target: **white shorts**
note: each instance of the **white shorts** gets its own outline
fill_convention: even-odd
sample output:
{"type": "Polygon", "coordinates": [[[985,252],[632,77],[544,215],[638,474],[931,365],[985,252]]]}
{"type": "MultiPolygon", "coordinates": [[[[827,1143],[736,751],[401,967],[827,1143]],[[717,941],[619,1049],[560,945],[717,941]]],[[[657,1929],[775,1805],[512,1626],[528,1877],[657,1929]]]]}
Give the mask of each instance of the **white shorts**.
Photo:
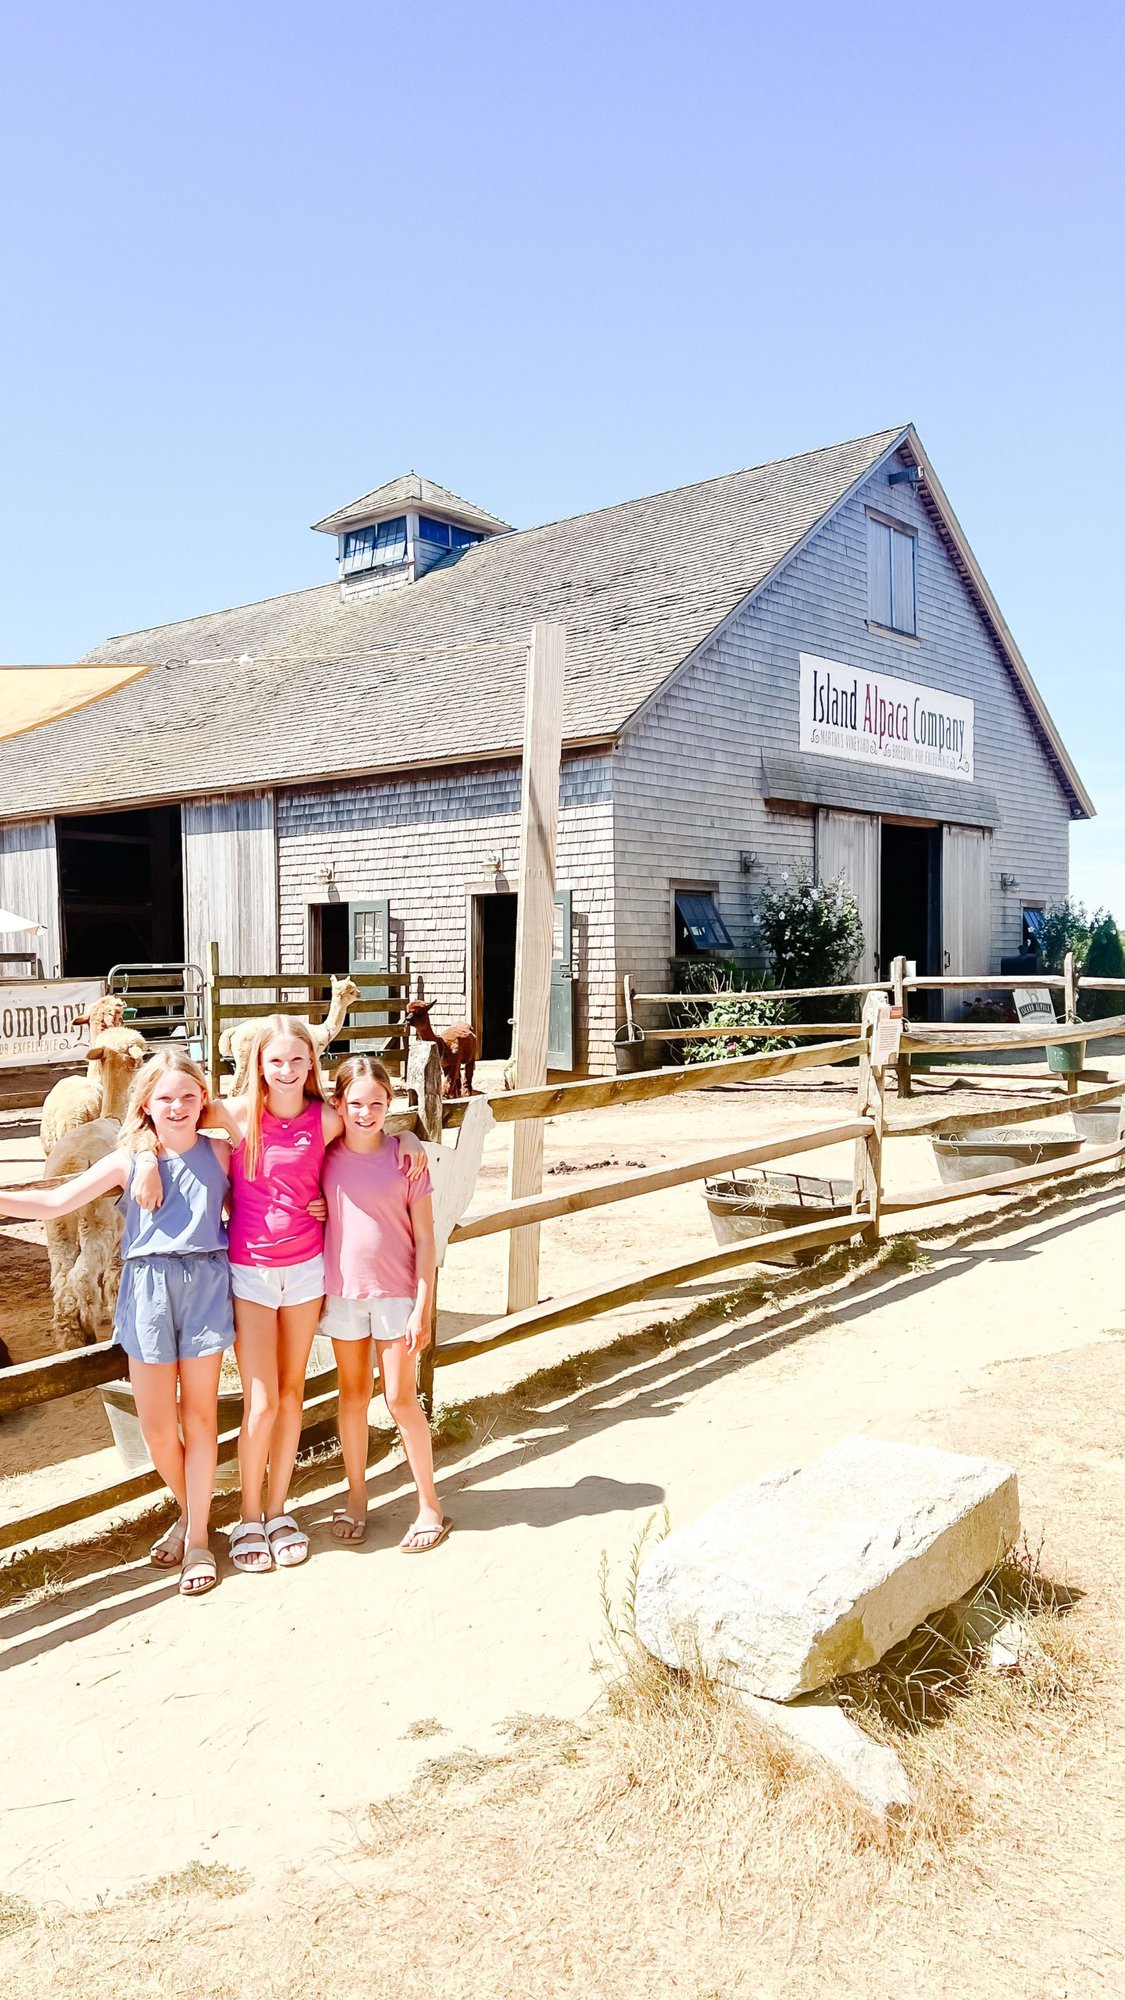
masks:
{"type": "Polygon", "coordinates": [[[405,1338],[408,1320],[415,1304],[412,1298],[374,1297],[356,1300],[330,1295],[326,1299],[319,1330],[335,1340],[349,1342],[373,1338],[377,1341],[391,1341],[405,1338]]]}
{"type": "Polygon", "coordinates": [[[318,1255],[310,1259],[292,1264],[275,1266],[241,1264],[231,1261],[231,1287],[234,1298],[273,1308],[303,1304],[322,1298],[325,1290],[325,1271],[323,1255],[318,1255]]]}

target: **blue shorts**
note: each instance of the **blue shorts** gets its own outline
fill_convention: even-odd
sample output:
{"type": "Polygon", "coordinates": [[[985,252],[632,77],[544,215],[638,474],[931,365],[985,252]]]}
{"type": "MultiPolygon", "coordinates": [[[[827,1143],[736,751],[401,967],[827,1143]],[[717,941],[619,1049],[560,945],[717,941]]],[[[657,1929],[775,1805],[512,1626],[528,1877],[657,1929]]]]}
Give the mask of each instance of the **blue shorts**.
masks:
{"type": "Polygon", "coordinates": [[[222,1353],[234,1343],[234,1332],[229,1261],[225,1252],[155,1255],[124,1259],[115,1317],[114,1340],[131,1358],[150,1363],[170,1363],[222,1353]]]}

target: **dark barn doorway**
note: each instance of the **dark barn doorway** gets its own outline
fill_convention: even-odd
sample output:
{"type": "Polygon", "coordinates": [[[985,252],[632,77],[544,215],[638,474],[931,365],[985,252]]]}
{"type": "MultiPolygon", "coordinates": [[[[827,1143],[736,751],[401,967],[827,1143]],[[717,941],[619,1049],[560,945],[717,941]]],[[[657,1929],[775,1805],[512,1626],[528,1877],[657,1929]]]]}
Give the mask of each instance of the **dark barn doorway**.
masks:
{"type": "MultiPolygon", "coordinates": [[[[880,965],[882,976],[889,976],[892,961],[898,954],[914,962],[918,976],[936,975],[941,969],[941,908],[940,885],[941,828],[937,825],[893,822],[883,818],[881,832],[880,893],[880,965]]],[[[926,993],[910,995],[910,1013],[917,1018],[930,1018],[930,1004],[941,996],[926,993]]]]}
{"type": "Polygon", "coordinates": [[[475,972],[474,1014],[479,1024],[482,1060],[507,1060],[511,1056],[518,897],[514,892],[474,896],[475,972]]]}
{"type": "Polygon", "coordinates": [[[64,977],[104,977],[115,963],[182,962],[184,953],[184,921],[181,818],[179,806],[63,817],[56,820],[62,925],[62,966],[64,977]]]}
{"type": "Polygon", "coordinates": [[[343,900],[309,906],[310,925],[309,962],[310,971],[345,976],[351,971],[349,905],[343,900]]]}

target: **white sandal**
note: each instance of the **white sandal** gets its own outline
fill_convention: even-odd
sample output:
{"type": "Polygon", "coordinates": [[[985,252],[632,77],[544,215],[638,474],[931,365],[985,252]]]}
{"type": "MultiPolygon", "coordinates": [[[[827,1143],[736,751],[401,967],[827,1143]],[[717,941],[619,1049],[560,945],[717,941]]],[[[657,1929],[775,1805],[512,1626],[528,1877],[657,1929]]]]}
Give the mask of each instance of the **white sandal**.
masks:
{"type": "Polygon", "coordinates": [[[268,1546],[278,1567],[295,1567],[304,1562],[309,1554],[309,1538],[297,1525],[293,1517],[284,1513],[264,1522],[264,1531],[268,1546]]]}
{"type": "Polygon", "coordinates": [[[262,1573],[273,1568],[273,1556],[262,1522],[239,1521],[230,1532],[229,1539],[230,1558],[234,1567],[246,1573],[262,1573]]]}

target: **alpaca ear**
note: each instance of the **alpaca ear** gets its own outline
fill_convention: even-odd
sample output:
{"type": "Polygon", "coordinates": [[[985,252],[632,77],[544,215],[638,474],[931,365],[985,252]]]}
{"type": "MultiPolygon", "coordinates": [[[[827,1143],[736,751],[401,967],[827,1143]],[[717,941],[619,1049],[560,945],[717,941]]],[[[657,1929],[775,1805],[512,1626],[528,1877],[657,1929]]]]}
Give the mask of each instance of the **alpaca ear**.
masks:
{"type": "Polygon", "coordinates": [[[139,1067],[146,1059],[147,1055],[147,1050],[142,1048],[131,1047],[129,1051],[129,1056],[131,1061],[135,1067],[139,1067]]]}
{"type": "Polygon", "coordinates": [[[87,1052],[87,1057],[88,1061],[101,1062],[105,1061],[105,1052],[104,1048],[94,1045],[87,1052]]]}

